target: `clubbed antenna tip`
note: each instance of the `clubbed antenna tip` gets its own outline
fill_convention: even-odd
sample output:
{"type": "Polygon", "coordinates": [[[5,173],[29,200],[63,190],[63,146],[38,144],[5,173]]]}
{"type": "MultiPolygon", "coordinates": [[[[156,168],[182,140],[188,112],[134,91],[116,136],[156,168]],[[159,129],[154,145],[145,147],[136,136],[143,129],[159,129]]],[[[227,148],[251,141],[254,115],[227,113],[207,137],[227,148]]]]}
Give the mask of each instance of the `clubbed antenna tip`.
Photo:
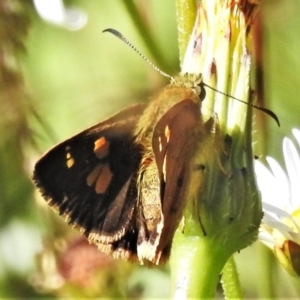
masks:
{"type": "Polygon", "coordinates": [[[112,34],[117,37],[130,47],[143,59],[153,68],[157,71],[162,75],[168,78],[172,79],[172,77],[168,74],[162,71],[155,65],[136,48],[129,40],[118,31],[114,29],[110,28],[103,30],[104,33],[107,32],[108,32],[112,34]]]}

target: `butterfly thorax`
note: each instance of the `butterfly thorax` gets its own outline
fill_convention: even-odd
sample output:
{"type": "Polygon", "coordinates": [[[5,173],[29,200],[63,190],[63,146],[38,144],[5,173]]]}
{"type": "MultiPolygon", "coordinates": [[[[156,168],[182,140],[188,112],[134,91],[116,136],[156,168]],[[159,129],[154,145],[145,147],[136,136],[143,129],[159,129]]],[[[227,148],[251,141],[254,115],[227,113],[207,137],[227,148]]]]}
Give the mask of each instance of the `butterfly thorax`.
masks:
{"type": "Polygon", "coordinates": [[[169,110],[175,105],[180,102],[184,100],[191,100],[198,105],[200,110],[201,100],[199,96],[201,90],[200,85],[202,81],[202,74],[190,74],[186,73],[184,74],[180,74],[172,78],[170,84],[168,85],[154,97],[152,98],[150,103],[144,112],[143,117],[139,121],[136,127],[135,131],[134,136],[136,136],[136,141],[139,142],[144,139],[144,137],[153,131],[153,128],[159,119],[169,110]]]}

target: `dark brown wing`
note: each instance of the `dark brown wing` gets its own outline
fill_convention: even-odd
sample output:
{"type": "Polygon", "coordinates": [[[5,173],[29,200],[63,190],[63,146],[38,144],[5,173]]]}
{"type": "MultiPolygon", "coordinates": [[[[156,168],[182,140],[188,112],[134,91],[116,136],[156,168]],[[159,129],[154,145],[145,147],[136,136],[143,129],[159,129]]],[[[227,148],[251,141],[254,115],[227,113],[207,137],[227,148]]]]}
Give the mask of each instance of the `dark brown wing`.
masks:
{"type": "Polygon", "coordinates": [[[186,189],[189,179],[189,165],[191,156],[193,153],[197,139],[197,130],[200,125],[200,106],[191,100],[183,100],[171,108],[168,112],[164,114],[155,127],[153,137],[152,145],[155,156],[157,166],[160,179],[162,206],[164,222],[159,244],[157,250],[162,252],[162,259],[169,254],[173,236],[181,218],[186,201],[185,196],[186,189]]]}
{"type": "Polygon", "coordinates": [[[67,217],[70,224],[76,225],[89,240],[98,245],[100,250],[117,257],[131,258],[131,254],[136,252],[136,242],[137,236],[134,213],[137,193],[136,182],[136,176],[141,158],[140,148],[134,143],[132,135],[136,125],[144,110],[146,105],[135,105],[124,110],[103,122],[96,125],[59,144],[46,153],[35,165],[33,180],[49,203],[58,213],[67,217]]]}

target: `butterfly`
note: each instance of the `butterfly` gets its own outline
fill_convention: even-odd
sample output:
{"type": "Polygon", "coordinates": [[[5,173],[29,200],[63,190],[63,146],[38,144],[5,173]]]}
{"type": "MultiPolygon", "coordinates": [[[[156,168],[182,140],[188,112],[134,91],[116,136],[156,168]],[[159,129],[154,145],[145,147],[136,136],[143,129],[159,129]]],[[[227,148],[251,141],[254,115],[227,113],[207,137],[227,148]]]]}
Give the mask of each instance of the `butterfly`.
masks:
{"type": "MultiPolygon", "coordinates": [[[[201,145],[203,139],[214,130],[213,116],[204,122],[201,113],[201,103],[205,97],[205,86],[217,91],[203,82],[201,74],[180,74],[176,77],[172,77],[160,71],[161,74],[171,78],[171,82],[147,104],[138,104],[130,106],[104,121],[83,131],[49,150],[36,164],[34,169],[33,180],[50,206],[57,212],[65,217],[68,223],[78,228],[83,235],[101,251],[116,258],[158,265],[165,262],[170,254],[173,237],[181,219],[189,197],[188,192],[191,179],[195,172],[203,172],[204,168],[193,165],[193,157],[201,145]]],[[[107,29],[130,46],[141,56],[149,62],[130,42],[114,29],[107,29]]],[[[250,104],[248,104],[270,115],[279,124],[277,116],[270,110],[250,104]]],[[[230,97],[241,102],[238,98],[230,97]]]]}
{"type": "Polygon", "coordinates": [[[132,105],[104,121],[59,144],[47,152],[36,164],[34,169],[33,180],[51,207],[66,218],[68,223],[78,228],[87,239],[98,246],[99,250],[116,258],[154,264],[161,264],[169,258],[174,233],[181,219],[186,202],[187,189],[192,171],[191,159],[199,143],[208,130],[201,116],[201,104],[205,93],[201,75],[184,74],[176,77],[147,105],[143,104],[132,105]]]}

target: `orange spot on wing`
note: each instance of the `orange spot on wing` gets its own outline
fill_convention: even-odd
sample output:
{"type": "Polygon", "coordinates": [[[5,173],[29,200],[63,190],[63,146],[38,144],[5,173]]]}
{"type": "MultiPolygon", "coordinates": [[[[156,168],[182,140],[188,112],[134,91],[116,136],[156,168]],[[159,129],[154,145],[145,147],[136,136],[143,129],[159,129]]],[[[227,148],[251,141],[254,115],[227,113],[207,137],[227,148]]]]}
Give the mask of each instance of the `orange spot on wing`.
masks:
{"type": "Polygon", "coordinates": [[[75,161],[71,155],[70,151],[69,153],[68,151],[66,154],[66,164],[68,168],[70,168],[74,165],[75,161]]]}
{"type": "Polygon", "coordinates": [[[99,164],[91,171],[86,180],[88,186],[92,186],[96,181],[100,173],[102,168],[103,168],[103,165],[101,164],[99,164]]]}
{"type": "Polygon", "coordinates": [[[165,128],[165,136],[167,140],[167,142],[169,142],[170,136],[171,131],[170,130],[168,124],[165,128]]]}
{"type": "Polygon", "coordinates": [[[94,145],[94,152],[96,156],[98,159],[102,159],[107,156],[108,152],[109,152],[109,148],[110,142],[105,139],[105,137],[102,137],[95,141],[94,145]]]}
{"type": "Polygon", "coordinates": [[[95,185],[95,189],[96,193],[101,194],[105,193],[110,183],[113,176],[113,175],[108,164],[98,164],[91,172],[88,176],[86,181],[88,186],[90,186],[95,185]]]}
{"type": "Polygon", "coordinates": [[[66,163],[68,168],[70,168],[74,165],[75,161],[72,157],[71,157],[67,159],[66,163]]]}
{"type": "Polygon", "coordinates": [[[110,183],[113,176],[113,175],[108,164],[105,164],[101,170],[96,182],[95,189],[98,194],[104,194],[107,189],[110,183]]]}

